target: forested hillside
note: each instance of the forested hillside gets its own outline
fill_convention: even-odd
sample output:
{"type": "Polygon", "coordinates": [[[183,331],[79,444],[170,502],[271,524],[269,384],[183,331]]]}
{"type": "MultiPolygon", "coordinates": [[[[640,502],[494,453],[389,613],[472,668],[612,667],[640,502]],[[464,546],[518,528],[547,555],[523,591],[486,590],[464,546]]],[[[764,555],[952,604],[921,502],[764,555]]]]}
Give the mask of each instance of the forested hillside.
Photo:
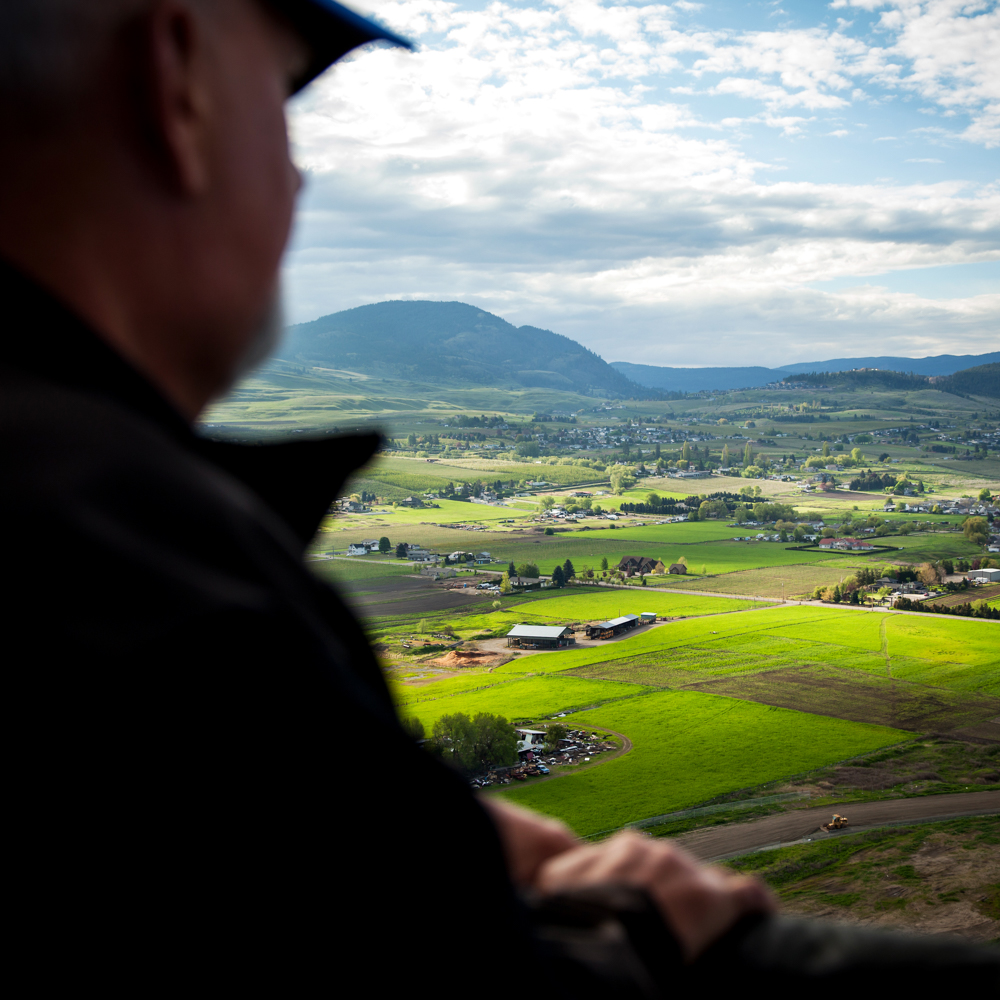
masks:
{"type": "Polygon", "coordinates": [[[434,382],[517,388],[536,387],[574,391],[595,395],[629,398],[658,398],[660,394],[628,379],[594,353],[567,337],[530,326],[515,327],[501,318],[462,302],[390,301],[347,310],[291,327],[279,355],[286,360],[316,366],[351,370],[370,375],[434,382]]]}
{"type": "Polygon", "coordinates": [[[1000,398],[1000,363],[995,363],[977,366],[958,372],[953,375],[934,381],[934,387],[946,391],[964,394],[982,395],[1000,398]]]}
{"type": "Polygon", "coordinates": [[[681,392],[720,391],[762,386],[783,380],[784,371],[761,367],[725,367],[677,368],[638,364],[627,362],[610,362],[611,366],[639,384],[667,391],[681,392]]]}
{"type": "Polygon", "coordinates": [[[915,390],[926,387],[963,395],[982,395],[1000,398],[1000,362],[973,367],[947,376],[927,378],[918,374],[866,369],[838,372],[817,372],[788,375],[784,381],[791,383],[820,386],[868,389],[915,390]]]}

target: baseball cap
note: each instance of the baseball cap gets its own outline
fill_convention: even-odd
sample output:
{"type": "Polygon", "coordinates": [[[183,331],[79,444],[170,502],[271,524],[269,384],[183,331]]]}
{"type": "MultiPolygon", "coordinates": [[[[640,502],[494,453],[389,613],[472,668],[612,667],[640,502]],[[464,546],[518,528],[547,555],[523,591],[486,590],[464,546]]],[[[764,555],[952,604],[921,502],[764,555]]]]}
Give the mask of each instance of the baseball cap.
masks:
{"type": "Polygon", "coordinates": [[[267,4],[288,22],[310,46],[311,58],[301,77],[294,82],[293,92],[300,90],[338,59],[355,48],[368,42],[379,41],[412,50],[415,46],[411,42],[383,27],[373,20],[362,16],[334,0],[264,0],[267,4]]]}

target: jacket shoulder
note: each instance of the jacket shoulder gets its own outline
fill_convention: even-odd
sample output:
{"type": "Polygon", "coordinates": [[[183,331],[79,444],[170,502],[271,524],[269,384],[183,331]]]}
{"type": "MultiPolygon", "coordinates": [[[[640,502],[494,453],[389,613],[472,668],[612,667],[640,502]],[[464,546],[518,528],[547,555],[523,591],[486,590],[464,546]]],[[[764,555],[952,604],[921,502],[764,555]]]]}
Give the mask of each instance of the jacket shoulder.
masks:
{"type": "Polygon", "coordinates": [[[138,626],[218,609],[262,609],[274,603],[277,582],[300,590],[312,580],[301,565],[301,547],[287,527],[247,487],[150,420],[102,396],[65,388],[16,373],[0,372],[0,447],[5,458],[0,509],[19,532],[10,558],[23,578],[45,577],[47,591],[58,590],[67,573],[88,583],[67,606],[102,618],[116,607],[138,626]]]}

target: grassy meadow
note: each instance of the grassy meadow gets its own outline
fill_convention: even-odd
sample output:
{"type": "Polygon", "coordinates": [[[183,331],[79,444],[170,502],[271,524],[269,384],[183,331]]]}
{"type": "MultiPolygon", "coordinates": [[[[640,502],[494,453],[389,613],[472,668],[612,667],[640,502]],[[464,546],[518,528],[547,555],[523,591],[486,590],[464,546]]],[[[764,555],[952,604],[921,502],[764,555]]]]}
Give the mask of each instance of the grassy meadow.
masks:
{"type": "Polygon", "coordinates": [[[520,604],[510,605],[504,610],[508,616],[528,611],[539,618],[550,618],[569,621],[581,621],[612,618],[625,614],[639,614],[643,612],[655,612],[658,616],[673,617],[709,615],[745,610],[753,606],[751,601],[705,596],[680,594],[649,589],[636,592],[611,589],[586,588],[575,592],[564,592],[556,596],[546,596],[520,604]]]}
{"type": "Polygon", "coordinates": [[[634,744],[632,752],[571,777],[503,791],[503,798],[562,819],[583,836],[618,827],[627,823],[684,808],[729,791],[791,775],[905,740],[910,735],[902,731],[695,692],[667,691],[635,697],[574,716],[569,720],[576,726],[599,726],[627,734],[634,744]]]}
{"type": "MultiPolygon", "coordinates": [[[[585,835],[704,802],[716,796],[785,778],[924,734],[973,725],[1000,714],[1000,625],[989,621],[908,615],[820,606],[772,606],[744,611],[744,602],[690,596],[689,615],[609,644],[518,656],[490,670],[471,670],[439,679],[396,675],[395,692],[402,713],[419,718],[428,729],[445,713],[493,711],[516,721],[545,725],[555,714],[570,713],[560,721],[572,728],[592,726],[619,731],[633,741],[633,749],[621,758],[568,773],[555,779],[497,793],[567,821],[585,835]]],[[[539,598],[476,617],[479,623],[501,622],[494,635],[533,612],[537,621],[578,620],[619,610],[614,604],[632,592],[588,592],[539,598]]],[[[686,595],[645,591],[635,595],[640,604],[653,595],[667,602],[660,614],[683,607],[686,595]]]]}

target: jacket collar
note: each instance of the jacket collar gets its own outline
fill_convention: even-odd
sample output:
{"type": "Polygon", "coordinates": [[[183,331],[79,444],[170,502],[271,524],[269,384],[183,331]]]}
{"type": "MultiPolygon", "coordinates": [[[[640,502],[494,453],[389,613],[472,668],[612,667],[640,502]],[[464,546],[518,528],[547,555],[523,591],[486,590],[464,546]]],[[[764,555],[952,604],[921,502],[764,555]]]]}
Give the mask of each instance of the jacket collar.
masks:
{"type": "Polygon", "coordinates": [[[4,303],[8,332],[4,346],[4,362],[48,381],[89,394],[100,395],[154,423],[180,445],[232,474],[253,490],[288,524],[304,548],[310,541],[333,500],[350,474],[369,460],[379,446],[378,434],[345,437],[328,435],[276,443],[239,444],[200,437],[157,389],[57,298],[0,259],[0,302],[4,303]]]}

